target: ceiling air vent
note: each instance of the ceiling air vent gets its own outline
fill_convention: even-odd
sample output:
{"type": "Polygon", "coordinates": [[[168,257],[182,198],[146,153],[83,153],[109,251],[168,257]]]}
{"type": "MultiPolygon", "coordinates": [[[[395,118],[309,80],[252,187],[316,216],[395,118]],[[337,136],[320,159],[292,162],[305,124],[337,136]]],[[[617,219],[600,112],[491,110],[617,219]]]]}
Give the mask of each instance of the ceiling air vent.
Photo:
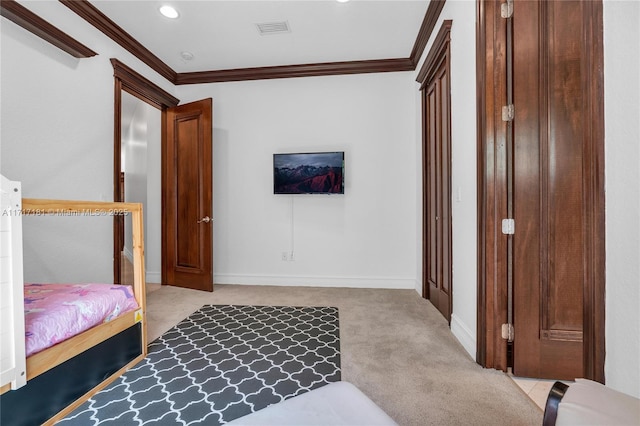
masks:
{"type": "Polygon", "coordinates": [[[287,33],[291,32],[289,25],[287,21],[280,22],[275,22],[263,23],[255,24],[257,28],[260,35],[265,35],[276,34],[287,33]]]}

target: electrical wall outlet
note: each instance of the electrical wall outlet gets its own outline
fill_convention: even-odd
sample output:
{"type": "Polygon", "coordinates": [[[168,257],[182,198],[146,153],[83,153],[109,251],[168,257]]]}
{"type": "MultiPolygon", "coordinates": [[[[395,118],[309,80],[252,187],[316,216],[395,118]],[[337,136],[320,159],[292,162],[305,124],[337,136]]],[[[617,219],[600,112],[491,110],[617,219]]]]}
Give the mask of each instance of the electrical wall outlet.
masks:
{"type": "Polygon", "coordinates": [[[294,253],[293,251],[285,251],[281,252],[281,260],[284,261],[293,261],[295,260],[294,253]]]}

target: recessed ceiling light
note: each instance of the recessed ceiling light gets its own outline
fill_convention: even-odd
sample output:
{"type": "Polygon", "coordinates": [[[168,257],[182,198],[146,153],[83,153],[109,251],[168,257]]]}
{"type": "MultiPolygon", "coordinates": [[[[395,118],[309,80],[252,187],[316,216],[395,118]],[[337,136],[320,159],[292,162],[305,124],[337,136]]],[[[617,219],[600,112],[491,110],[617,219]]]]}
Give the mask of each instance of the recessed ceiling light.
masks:
{"type": "Polygon", "coordinates": [[[163,5],[165,6],[160,7],[159,12],[164,16],[171,19],[175,19],[179,17],[179,14],[177,10],[171,6],[167,5],[163,5]]]}
{"type": "Polygon", "coordinates": [[[186,61],[190,61],[194,59],[194,57],[193,53],[186,51],[184,51],[180,53],[181,58],[186,61]]]}
{"type": "Polygon", "coordinates": [[[335,0],[340,3],[345,3],[349,1],[350,0],[335,0]]]}

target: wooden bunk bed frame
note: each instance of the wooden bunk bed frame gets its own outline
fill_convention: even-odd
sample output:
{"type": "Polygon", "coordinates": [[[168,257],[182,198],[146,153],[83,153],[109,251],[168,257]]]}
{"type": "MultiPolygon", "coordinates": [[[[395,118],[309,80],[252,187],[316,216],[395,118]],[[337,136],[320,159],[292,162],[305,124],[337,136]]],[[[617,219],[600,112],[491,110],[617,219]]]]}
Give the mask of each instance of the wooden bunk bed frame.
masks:
{"type": "Polygon", "coordinates": [[[43,424],[51,424],[64,417],[96,393],[104,388],[130,368],[147,356],[146,308],[143,223],[142,204],[136,203],[55,200],[22,198],[22,215],[110,215],[116,212],[125,212],[131,215],[133,239],[133,263],[134,275],[133,292],[139,306],[138,310],[122,314],[113,320],[96,326],[67,340],[26,358],[26,372],[27,384],[22,388],[12,390],[10,383],[0,388],[0,395],[4,396],[28,387],[30,380],[50,371],[84,352],[133,327],[140,323],[140,345],[141,353],[96,385],[87,390],[82,396],[64,407],[43,424]]]}

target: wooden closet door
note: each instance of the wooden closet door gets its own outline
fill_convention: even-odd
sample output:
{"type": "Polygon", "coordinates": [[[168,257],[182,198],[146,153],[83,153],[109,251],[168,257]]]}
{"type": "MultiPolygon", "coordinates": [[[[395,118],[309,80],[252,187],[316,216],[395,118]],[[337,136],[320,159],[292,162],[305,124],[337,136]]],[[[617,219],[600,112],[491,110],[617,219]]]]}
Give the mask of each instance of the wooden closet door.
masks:
{"type": "Polygon", "coordinates": [[[425,171],[424,179],[425,197],[425,275],[424,280],[429,300],[450,323],[451,319],[451,217],[450,137],[449,78],[446,56],[438,67],[431,82],[424,89],[423,107],[425,123],[424,157],[425,171]]]}
{"type": "Polygon", "coordinates": [[[589,73],[592,65],[590,32],[594,18],[592,1],[515,1],[513,18],[513,79],[515,112],[513,161],[514,179],[513,201],[516,230],[513,241],[514,323],[515,329],[513,371],[515,375],[559,379],[572,379],[585,376],[585,366],[583,361],[585,333],[585,296],[592,287],[597,265],[601,260],[597,258],[597,217],[602,214],[596,201],[603,193],[600,170],[602,144],[593,131],[595,98],[594,83],[589,73]]]}

